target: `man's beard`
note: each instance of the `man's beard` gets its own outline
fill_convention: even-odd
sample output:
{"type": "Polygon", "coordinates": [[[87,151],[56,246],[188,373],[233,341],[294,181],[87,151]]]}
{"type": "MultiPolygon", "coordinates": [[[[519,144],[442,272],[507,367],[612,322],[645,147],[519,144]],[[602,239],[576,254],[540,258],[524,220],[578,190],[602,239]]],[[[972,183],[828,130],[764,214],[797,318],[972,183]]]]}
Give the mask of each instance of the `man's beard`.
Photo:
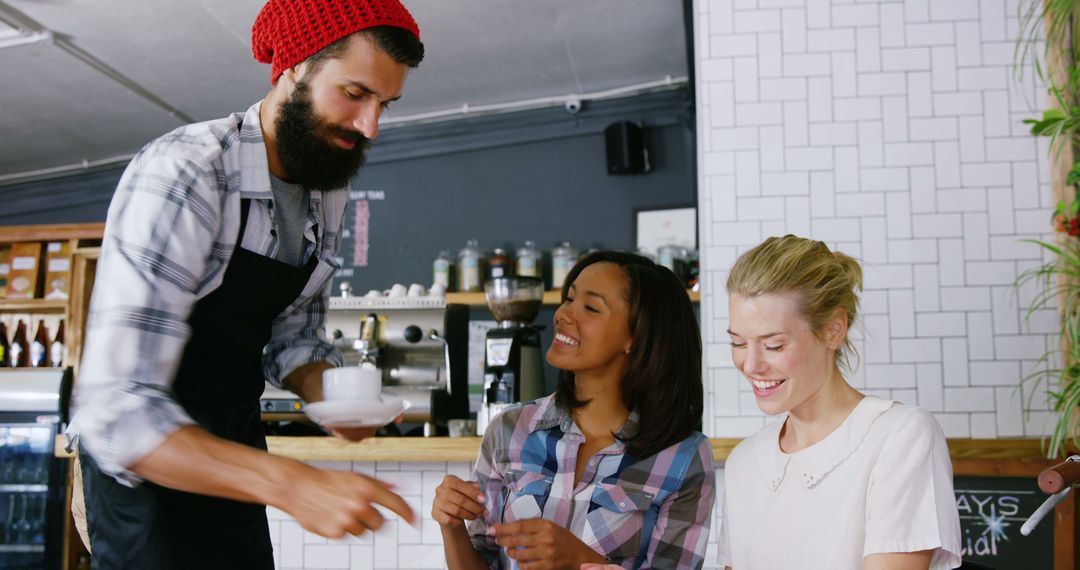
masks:
{"type": "Polygon", "coordinates": [[[370,140],[358,132],[331,125],[315,112],[311,101],[309,88],[306,82],[298,82],[294,91],[286,102],[282,104],[275,124],[277,139],[276,145],[281,162],[289,181],[310,190],[330,191],[343,188],[364,162],[366,149],[370,146],[370,140]],[[345,149],[331,142],[332,138],[340,138],[356,143],[352,149],[345,149]]]}

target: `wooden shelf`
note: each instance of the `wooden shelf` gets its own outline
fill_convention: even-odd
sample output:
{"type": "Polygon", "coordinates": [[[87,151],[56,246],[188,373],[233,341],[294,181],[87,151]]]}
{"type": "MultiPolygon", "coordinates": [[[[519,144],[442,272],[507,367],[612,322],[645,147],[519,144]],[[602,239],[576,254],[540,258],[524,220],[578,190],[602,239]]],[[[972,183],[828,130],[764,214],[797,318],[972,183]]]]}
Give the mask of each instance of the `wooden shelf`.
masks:
{"type": "Polygon", "coordinates": [[[68,300],[20,299],[0,299],[0,312],[53,313],[62,313],[66,311],[68,307],[68,300]]]}
{"type": "MultiPolygon", "coordinates": [[[[484,293],[473,292],[469,293],[454,292],[446,294],[447,303],[456,304],[462,304],[477,307],[484,307],[487,305],[484,293]]],[[[545,292],[542,303],[547,306],[552,306],[559,305],[561,301],[561,292],[556,290],[545,292]]],[[[700,293],[696,291],[688,291],[691,301],[696,303],[700,302],[700,293]]]]}
{"type": "Polygon", "coordinates": [[[39,241],[52,241],[90,239],[102,239],[105,223],[72,224],[32,225],[6,226],[0,226],[0,243],[39,241]]]}

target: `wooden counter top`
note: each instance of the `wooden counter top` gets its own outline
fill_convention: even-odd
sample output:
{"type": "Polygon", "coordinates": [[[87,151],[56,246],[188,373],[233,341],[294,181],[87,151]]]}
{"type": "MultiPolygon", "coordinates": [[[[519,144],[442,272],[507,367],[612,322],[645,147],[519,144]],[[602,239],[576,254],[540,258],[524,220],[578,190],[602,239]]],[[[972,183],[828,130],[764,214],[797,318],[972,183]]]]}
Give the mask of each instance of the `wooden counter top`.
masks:
{"type": "MultiPolygon", "coordinates": [[[[358,442],[348,442],[332,437],[268,437],[268,448],[273,453],[302,460],[357,461],[475,461],[481,438],[477,437],[401,438],[374,438],[358,442]]],[[[994,463],[1000,460],[1020,460],[1039,464],[1047,462],[1042,453],[1040,439],[949,439],[948,443],[954,463],[958,461],[994,463]]],[[[725,461],[736,445],[740,442],[741,438],[711,438],[714,460],[718,463],[725,461]]]]}
{"type": "MultiPolygon", "coordinates": [[[[359,442],[349,442],[333,437],[292,437],[270,436],[267,440],[269,452],[304,461],[384,461],[417,462],[474,461],[480,444],[480,437],[435,437],[431,438],[413,437],[384,437],[372,438],[359,442]]],[[[1042,456],[1041,443],[1039,439],[949,439],[948,444],[957,471],[984,473],[988,475],[1010,475],[1016,465],[1027,464],[1027,469],[1050,463],[1042,456]]],[[[722,463],[741,439],[737,438],[711,438],[715,462],[722,463]]],[[[64,437],[58,436],[56,443],[56,456],[69,456],[64,449],[64,437]]]]}

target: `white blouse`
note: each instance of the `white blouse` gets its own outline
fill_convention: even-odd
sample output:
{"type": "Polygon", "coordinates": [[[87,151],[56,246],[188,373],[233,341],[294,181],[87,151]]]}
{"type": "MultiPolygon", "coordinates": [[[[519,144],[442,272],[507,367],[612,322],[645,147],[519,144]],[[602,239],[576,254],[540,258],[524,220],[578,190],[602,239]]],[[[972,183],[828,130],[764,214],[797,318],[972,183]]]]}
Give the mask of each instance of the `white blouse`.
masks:
{"type": "Polygon", "coordinates": [[[818,443],[790,455],[781,451],[778,440],[784,420],[776,421],[740,443],[732,452],[724,468],[724,494],[719,551],[720,565],[740,570],[794,568],[861,569],[866,556],[882,553],[898,553],[934,550],[930,570],[955,568],[961,564],[961,530],[954,496],[951,463],[943,432],[931,414],[921,409],[874,397],[865,397],[836,430],[818,443]]]}

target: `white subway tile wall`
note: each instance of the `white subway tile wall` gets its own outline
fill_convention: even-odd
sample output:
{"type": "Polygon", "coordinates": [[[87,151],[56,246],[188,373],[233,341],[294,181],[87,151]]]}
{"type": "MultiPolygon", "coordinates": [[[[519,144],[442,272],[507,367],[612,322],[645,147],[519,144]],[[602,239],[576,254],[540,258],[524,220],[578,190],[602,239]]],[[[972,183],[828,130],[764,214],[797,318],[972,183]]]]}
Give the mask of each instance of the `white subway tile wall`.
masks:
{"type": "Polygon", "coordinates": [[[1056,313],[1047,309],[1024,319],[1035,288],[1018,291],[1012,286],[1019,274],[1044,258],[1038,248],[1022,240],[1049,237],[1050,195],[1046,145],[1030,136],[1021,120],[1038,115],[1048,99],[1031,67],[1018,79],[1013,72],[1013,48],[1017,26],[1015,1],[841,0],[696,0],[694,6],[698,112],[699,194],[703,282],[702,321],[706,351],[707,425],[717,437],[745,436],[763,424],[746,382],[732,367],[727,352],[726,276],[734,258],[770,235],[792,233],[818,239],[862,260],[865,270],[862,322],[856,325],[861,364],[850,380],[866,391],[928,408],[951,437],[1037,437],[1047,432],[1045,386],[1022,382],[1048,348],[1056,346],[1056,313]]]}

